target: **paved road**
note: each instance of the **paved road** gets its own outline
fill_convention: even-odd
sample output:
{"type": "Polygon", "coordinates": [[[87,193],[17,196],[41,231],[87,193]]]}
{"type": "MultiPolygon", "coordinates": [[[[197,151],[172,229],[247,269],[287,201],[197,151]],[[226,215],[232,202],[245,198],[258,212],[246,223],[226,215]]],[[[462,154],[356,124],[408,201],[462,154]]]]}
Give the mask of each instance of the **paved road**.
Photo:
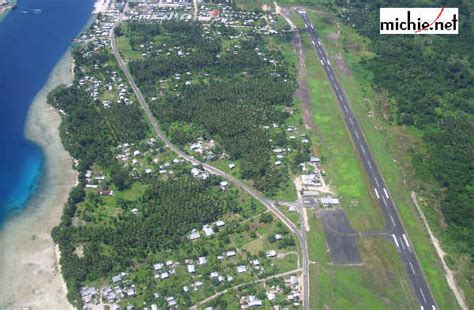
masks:
{"type": "Polygon", "coordinates": [[[370,151],[361,129],[349,103],[336,77],[320,40],[308,16],[304,10],[297,10],[305,23],[305,26],[309,34],[317,56],[326,73],[328,79],[335,94],[345,122],[358,153],[363,163],[364,168],[367,174],[378,204],[382,210],[385,218],[385,231],[391,234],[392,240],[405,265],[405,268],[412,283],[414,293],[422,309],[435,309],[435,303],[430,290],[419,265],[412,246],[403,227],[397,211],[370,151]]]}
{"type": "Polygon", "coordinates": [[[161,131],[156,120],[153,115],[141,92],[129,71],[128,68],[117,47],[115,36],[113,29],[120,24],[122,16],[116,22],[110,34],[111,44],[115,58],[116,58],[120,67],[130,84],[137,98],[145,112],[147,118],[157,136],[162,140],[165,145],[184,159],[193,164],[202,166],[207,172],[220,176],[236,186],[242,189],[262,203],[287,226],[290,231],[295,234],[301,246],[302,270],[303,278],[302,291],[304,310],[309,309],[309,263],[307,242],[305,234],[290,220],[279,210],[272,200],[268,199],[256,190],[238,179],[214,167],[204,163],[187,154],[169,141],[164,132],[161,131]]]}

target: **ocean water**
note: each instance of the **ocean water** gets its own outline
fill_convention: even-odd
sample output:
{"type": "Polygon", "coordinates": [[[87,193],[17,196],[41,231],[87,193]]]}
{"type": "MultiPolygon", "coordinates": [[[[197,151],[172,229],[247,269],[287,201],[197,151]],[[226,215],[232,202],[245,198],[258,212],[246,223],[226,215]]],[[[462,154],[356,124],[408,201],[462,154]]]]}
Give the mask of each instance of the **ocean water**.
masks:
{"type": "Polygon", "coordinates": [[[86,24],[91,15],[94,0],[19,0],[17,8],[11,12],[0,24],[0,228],[8,216],[21,211],[38,189],[43,169],[44,159],[41,148],[26,139],[24,133],[26,117],[31,103],[36,94],[45,84],[51,71],[86,24]]]}

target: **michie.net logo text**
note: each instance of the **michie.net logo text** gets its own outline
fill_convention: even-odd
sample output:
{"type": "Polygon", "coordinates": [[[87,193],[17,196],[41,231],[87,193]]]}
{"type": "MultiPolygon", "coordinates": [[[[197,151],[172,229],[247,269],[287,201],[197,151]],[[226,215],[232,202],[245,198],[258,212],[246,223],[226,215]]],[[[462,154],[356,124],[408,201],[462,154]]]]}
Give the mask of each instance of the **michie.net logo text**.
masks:
{"type": "Polygon", "coordinates": [[[380,8],[380,34],[458,34],[459,26],[458,8],[447,8],[443,7],[441,8],[380,8]]]}

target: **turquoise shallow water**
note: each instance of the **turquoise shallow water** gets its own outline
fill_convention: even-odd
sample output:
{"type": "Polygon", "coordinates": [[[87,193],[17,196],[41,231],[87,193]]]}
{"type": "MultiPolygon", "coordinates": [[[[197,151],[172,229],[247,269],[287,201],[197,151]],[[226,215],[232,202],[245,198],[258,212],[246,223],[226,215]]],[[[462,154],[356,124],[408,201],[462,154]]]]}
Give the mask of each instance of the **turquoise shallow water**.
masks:
{"type": "Polygon", "coordinates": [[[82,30],[90,17],[94,2],[93,0],[18,0],[18,7],[9,14],[0,24],[0,227],[9,215],[19,212],[24,208],[31,197],[37,192],[43,171],[44,160],[42,150],[35,144],[25,139],[24,132],[26,118],[30,104],[37,93],[45,84],[51,71],[67,50],[75,36],[82,30]]]}

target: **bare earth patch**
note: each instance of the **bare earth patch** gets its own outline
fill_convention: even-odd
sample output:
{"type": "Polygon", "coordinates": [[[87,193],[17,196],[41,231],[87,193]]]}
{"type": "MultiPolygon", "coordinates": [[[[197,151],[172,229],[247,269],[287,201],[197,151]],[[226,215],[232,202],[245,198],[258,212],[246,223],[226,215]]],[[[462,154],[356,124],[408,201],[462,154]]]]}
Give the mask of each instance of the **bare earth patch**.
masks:
{"type": "Polygon", "coordinates": [[[282,15],[287,21],[291,26],[294,31],[293,41],[292,43],[296,50],[298,54],[298,84],[299,86],[294,95],[301,100],[301,104],[303,123],[306,129],[313,129],[314,127],[313,117],[311,105],[311,98],[306,80],[305,57],[299,32],[294,24],[291,20],[288,15],[289,14],[288,9],[283,8],[283,9],[278,6],[276,2],[274,2],[276,12],[282,15]]]}
{"type": "Polygon", "coordinates": [[[351,72],[344,60],[343,55],[342,57],[341,53],[336,53],[338,54],[333,55],[333,57],[337,66],[339,71],[345,75],[351,76],[351,72]]]}
{"type": "Polygon", "coordinates": [[[293,43],[295,47],[298,52],[299,59],[298,70],[298,80],[299,86],[295,94],[301,101],[302,114],[303,118],[303,122],[306,128],[310,129],[314,128],[314,124],[312,114],[311,102],[311,98],[306,80],[305,58],[303,50],[301,44],[301,39],[298,31],[296,31],[294,37],[293,43]]]}

